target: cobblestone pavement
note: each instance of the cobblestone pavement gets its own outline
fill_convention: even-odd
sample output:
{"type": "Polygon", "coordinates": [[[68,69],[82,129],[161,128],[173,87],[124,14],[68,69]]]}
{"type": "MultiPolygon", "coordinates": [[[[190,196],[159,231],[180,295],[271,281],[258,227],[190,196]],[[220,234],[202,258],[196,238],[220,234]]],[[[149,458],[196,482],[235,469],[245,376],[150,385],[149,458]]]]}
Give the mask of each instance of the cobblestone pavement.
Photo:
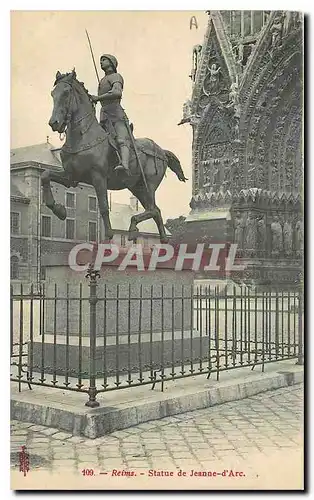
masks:
{"type": "Polygon", "coordinates": [[[283,449],[289,450],[302,447],[303,417],[303,384],[267,392],[247,399],[228,403],[202,410],[198,410],[141,424],[135,427],[115,432],[107,436],[92,440],[58,431],[57,429],[15,421],[11,421],[11,463],[13,468],[18,467],[18,453],[21,445],[26,445],[30,459],[30,468],[35,469],[55,471],[67,469],[81,474],[84,468],[94,469],[96,473],[108,471],[110,475],[113,469],[127,470],[142,469],[153,469],[174,470],[185,467],[206,470],[213,465],[224,464],[227,458],[229,464],[244,459],[248,462],[251,454],[256,453],[266,456],[283,449]]]}

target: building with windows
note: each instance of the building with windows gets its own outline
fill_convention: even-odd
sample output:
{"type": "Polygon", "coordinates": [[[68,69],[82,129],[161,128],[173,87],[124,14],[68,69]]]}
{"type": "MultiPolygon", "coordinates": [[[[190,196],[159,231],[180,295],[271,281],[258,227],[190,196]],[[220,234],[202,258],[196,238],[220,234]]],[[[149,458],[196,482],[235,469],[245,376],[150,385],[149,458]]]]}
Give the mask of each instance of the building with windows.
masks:
{"type": "MultiPolygon", "coordinates": [[[[65,205],[67,210],[67,217],[65,221],[59,220],[42,202],[41,174],[46,169],[58,170],[62,169],[58,150],[47,141],[46,143],[11,150],[11,190],[10,194],[11,204],[10,220],[11,224],[11,279],[27,283],[38,283],[45,278],[45,270],[42,264],[51,255],[69,252],[76,243],[103,241],[103,223],[99,216],[97,200],[93,186],[81,184],[76,188],[67,189],[63,186],[52,183],[52,188],[56,201],[65,205]]],[[[141,211],[137,199],[131,196],[129,204],[111,203],[110,211],[111,223],[115,233],[113,242],[123,247],[132,243],[128,242],[128,229],[131,216],[141,211]]],[[[137,242],[150,247],[160,240],[154,220],[146,220],[139,225],[140,234],[137,242]]]]}

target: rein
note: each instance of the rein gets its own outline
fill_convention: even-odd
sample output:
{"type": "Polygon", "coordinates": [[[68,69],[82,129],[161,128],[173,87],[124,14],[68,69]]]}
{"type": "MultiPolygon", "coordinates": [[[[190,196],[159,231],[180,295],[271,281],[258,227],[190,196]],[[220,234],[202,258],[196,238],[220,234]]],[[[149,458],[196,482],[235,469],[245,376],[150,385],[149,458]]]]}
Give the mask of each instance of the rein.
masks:
{"type": "MultiPolygon", "coordinates": [[[[65,135],[65,131],[72,132],[77,129],[80,123],[85,119],[91,117],[93,118],[80,130],[81,138],[90,129],[94,122],[95,119],[97,123],[94,109],[91,111],[80,117],[75,120],[71,121],[72,115],[73,100],[76,98],[74,86],[69,82],[63,82],[71,87],[71,93],[69,97],[68,104],[68,108],[65,120],[65,129],[63,133],[59,135],[61,141],[63,141],[66,134],[65,135]]],[[[89,149],[103,142],[109,138],[103,133],[90,142],[86,142],[80,145],[80,140],[78,145],[74,150],[66,141],[62,148],[63,151],[72,154],[76,154],[89,149]]]]}
{"type": "MultiPolygon", "coordinates": [[[[65,83],[71,87],[71,94],[69,98],[68,109],[66,116],[65,123],[65,128],[64,132],[59,134],[59,137],[61,141],[63,141],[65,137],[65,133],[68,127],[71,122],[72,112],[71,107],[72,109],[72,104],[75,97],[74,94],[74,87],[68,82],[63,82],[65,83]]],[[[73,121],[73,125],[71,128],[72,132],[76,129],[80,122],[92,115],[94,115],[94,111],[92,111],[73,121]]],[[[88,131],[91,126],[93,122],[93,120],[92,119],[85,129],[81,130],[81,135],[83,135],[88,131]]]]}

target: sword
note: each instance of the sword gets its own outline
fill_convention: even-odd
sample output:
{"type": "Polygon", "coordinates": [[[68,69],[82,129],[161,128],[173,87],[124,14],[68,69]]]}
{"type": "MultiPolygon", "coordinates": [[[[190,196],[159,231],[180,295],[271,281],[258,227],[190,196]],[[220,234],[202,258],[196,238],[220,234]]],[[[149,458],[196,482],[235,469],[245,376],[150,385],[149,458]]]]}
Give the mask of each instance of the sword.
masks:
{"type": "Polygon", "coordinates": [[[139,156],[135,142],[129,123],[127,118],[126,116],[124,120],[132,143],[133,149],[134,149],[137,161],[140,168],[143,179],[147,192],[149,192],[148,189],[147,183],[144,172],[139,156]]]}
{"type": "Polygon", "coordinates": [[[95,60],[91,43],[89,35],[86,29],[85,29],[89,45],[92,58],[98,82],[99,84],[100,82],[100,80],[97,68],[95,61],[95,60]]]}

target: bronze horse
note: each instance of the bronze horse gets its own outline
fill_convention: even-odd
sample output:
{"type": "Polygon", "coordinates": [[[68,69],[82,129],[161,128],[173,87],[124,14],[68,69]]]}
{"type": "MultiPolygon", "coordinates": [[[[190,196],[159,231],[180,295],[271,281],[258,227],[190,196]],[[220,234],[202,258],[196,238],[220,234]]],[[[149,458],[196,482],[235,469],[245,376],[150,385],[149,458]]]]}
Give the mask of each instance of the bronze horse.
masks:
{"type": "Polygon", "coordinates": [[[142,205],[145,212],[132,216],[129,231],[129,240],[135,241],[138,233],[137,224],[145,220],[153,218],[158,228],[161,243],[168,242],[160,210],[155,201],[155,192],[163,178],[168,165],[177,176],[179,180],[185,182],[185,177],[178,159],[172,152],[164,150],[150,139],[139,139],[135,140],[143,171],[140,168],[134,151],[131,152],[129,167],[130,175],[113,171],[119,160],[115,146],[106,131],[102,128],[97,120],[94,106],[84,85],[76,79],[76,74],[74,70],[65,74],[57,73],[52,94],[54,105],[52,115],[49,121],[52,130],[66,135],[66,140],[61,150],[60,154],[64,172],[56,172],[49,170],[44,171],[41,178],[44,202],[60,220],[64,220],[66,216],[66,210],[64,206],[55,202],[51,188],[51,181],[68,187],[76,187],[81,182],[94,186],[98,201],[99,210],[103,220],[105,229],[105,239],[112,240],[113,234],[110,221],[107,190],[114,190],[129,189],[142,205]]]}

